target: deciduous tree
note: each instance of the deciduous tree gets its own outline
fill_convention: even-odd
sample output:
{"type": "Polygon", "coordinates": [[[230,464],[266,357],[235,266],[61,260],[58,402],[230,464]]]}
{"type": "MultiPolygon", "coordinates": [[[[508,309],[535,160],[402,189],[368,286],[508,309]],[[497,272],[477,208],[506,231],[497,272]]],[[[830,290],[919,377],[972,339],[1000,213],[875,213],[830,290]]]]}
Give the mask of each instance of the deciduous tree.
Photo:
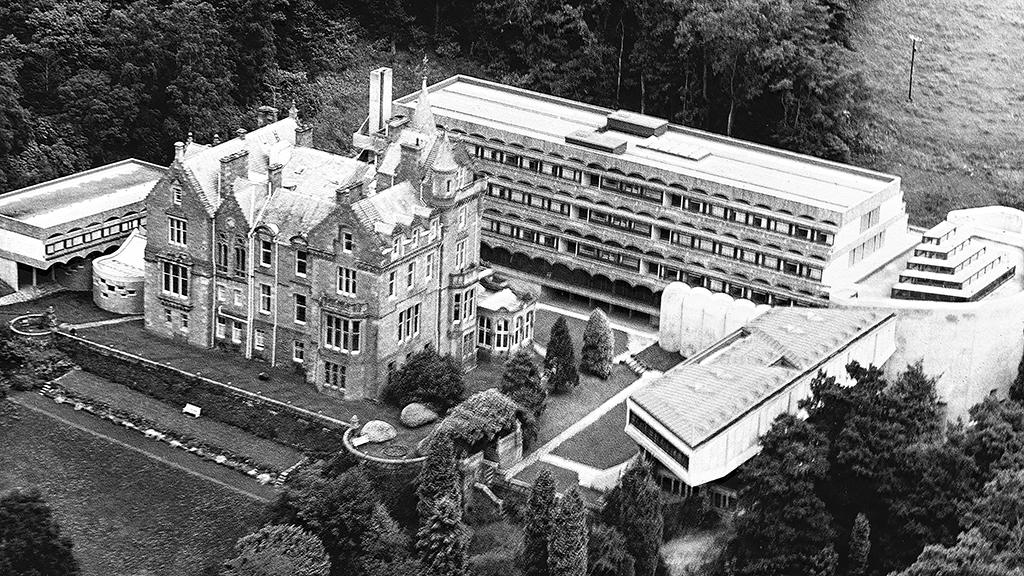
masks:
{"type": "Polygon", "coordinates": [[[442,410],[446,410],[460,401],[465,393],[462,367],[449,355],[441,356],[432,346],[427,348],[412,355],[393,375],[386,390],[386,397],[393,403],[403,406],[412,402],[428,403],[433,404],[442,410]]]}
{"type": "Polygon", "coordinates": [[[15,490],[0,497],[0,574],[15,576],[74,576],[79,574],[79,564],[72,552],[72,541],[61,533],[61,528],[54,518],[50,508],[37,490],[24,491],[15,490]]]}

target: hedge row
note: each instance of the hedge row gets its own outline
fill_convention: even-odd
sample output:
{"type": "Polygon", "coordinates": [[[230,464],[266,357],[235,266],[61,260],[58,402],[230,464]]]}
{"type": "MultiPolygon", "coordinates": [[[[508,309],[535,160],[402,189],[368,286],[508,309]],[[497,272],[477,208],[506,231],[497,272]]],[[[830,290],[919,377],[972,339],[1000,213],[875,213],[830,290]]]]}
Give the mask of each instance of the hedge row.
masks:
{"type": "Polygon", "coordinates": [[[298,413],[251,398],[240,395],[199,378],[159,364],[134,360],[105,352],[73,338],[57,337],[55,343],[82,369],[170,404],[183,406],[190,403],[201,407],[203,416],[240,428],[256,435],[291,446],[308,454],[329,454],[342,449],[343,429],[325,428],[323,422],[308,420],[298,413]]]}

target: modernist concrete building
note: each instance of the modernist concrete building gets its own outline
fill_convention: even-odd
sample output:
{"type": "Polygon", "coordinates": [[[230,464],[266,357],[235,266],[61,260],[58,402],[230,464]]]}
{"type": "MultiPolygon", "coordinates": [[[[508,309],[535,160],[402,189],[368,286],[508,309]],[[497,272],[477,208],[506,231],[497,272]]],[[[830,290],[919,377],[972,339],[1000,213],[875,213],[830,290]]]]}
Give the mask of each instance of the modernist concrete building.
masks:
{"type": "Polygon", "coordinates": [[[144,312],[145,265],[144,256],[146,244],[144,229],[138,228],[131,234],[115,252],[96,258],[93,262],[92,271],[93,275],[92,282],[93,302],[101,308],[114,313],[126,315],[138,315],[144,312]]]}
{"type": "Polygon", "coordinates": [[[277,110],[261,107],[259,129],[191,154],[179,143],[174,163],[146,201],[150,216],[146,254],[145,316],[148,330],[204,348],[217,345],[276,364],[296,364],[321,391],[349,398],[377,397],[389,372],[413,352],[430,345],[471,365],[475,361],[476,294],[482,270],[478,264],[480,198],[484,186],[472,178],[471,158],[437,129],[425,105],[393,131],[378,169],[357,160],[310,148],[311,129],[299,123],[294,108],[288,118],[277,120],[277,110]]]}
{"type": "Polygon", "coordinates": [[[69,275],[76,288],[88,290],[92,281],[86,266],[92,258],[115,250],[134,229],[145,225],[145,197],[165,172],[165,168],[134,159],[129,159],[0,195],[0,281],[16,290],[50,280],[63,280],[69,275]]]}
{"type": "MultiPolygon", "coordinates": [[[[610,110],[464,76],[456,76],[429,87],[429,98],[436,122],[466,145],[467,151],[479,159],[478,173],[488,179],[482,237],[482,258],[505,272],[522,274],[535,283],[657,317],[661,293],[667,283],[678,280],[760,304],[823,306],[834,283],[864,274],[888,253],[905,242],[907,219],[898,177],[705,133],[632,112],[610,110]]],[[[371,115],[354,140],[368,157],[378,156],[390,126],[410,116],[427,92],[390,100],[390,70],[383,71],[371,85],[371,115]]]]}
{"type": "Polygon", "coordinates": [[[627,400],[626,433],[637,442],[644,456],[655,461],[662,486],[675,493],[689,494],[694,487],[709,485],[719,505],[728,505],[735,492],[720,483],[759,451],[758,440],[780,413],[798,413],[798,401],[810,396],[810,383],[820,371],[848,383],[845,367],[854,360],[864,366],[883,366],[896,348],[896,317],[890,312],[862,309],[804,309],[791,307],[770,309],[667,372],[657,380],[633,393],[627,400]]]}

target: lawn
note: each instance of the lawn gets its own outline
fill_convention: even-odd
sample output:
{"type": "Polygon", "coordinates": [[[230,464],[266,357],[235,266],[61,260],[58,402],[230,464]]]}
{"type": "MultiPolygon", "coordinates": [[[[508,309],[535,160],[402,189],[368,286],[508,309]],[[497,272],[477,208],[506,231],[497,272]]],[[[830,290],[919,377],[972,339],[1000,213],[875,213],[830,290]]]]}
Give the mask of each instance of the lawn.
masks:
{"type": "Polygon", "coordinates": [[[1019,140],[1024,128],[1024,54],[1019,41],[1024,33],[1024,0],[874,0],[860,4],[852,35],[857,67],[863,72],[871,90],[870,105],[875,116],[870,135],[880,141],[877,150],[854,159],[855,163],[900,175],[912,222],[929,226],[941,220],[949,209],[1000,203],[1024,207],[1024,149],[1019,140]],[[920,36],[914,70],[913,103],[907,100],[912,35],[920,36]]]}
{"type": "Polygon", "coordinates": [[[172,406],[126,387],[81,370],[74,370],[55,381],[61,386],[84,397],[104,403],[112,408],[124,411],[152,422],[158,430],[175,433],[188,438],[194,438],[209,445],[251,459],[258,465],[278,471],[286,470],[302,458],[302,454],[291,448],[266,439],[255,436],[236,427],[207,418],[193,418],[182,414],[180,407],[172,406]]]}
{"type": "Polygon", "coordinates": [[[91,292],[69,291],[64,291],[34,300],[0,307],[0,320],[5,322],[19,315],[45,312],[49,305],[53,305],[59,323],[77,324],[119,318],[123,316],[99,309],[93,302],[91,292]]]}
{"type": "MultiPolygon", "coordinates": [[[[536,341],[546,346],[549,339],[551,327],[561,315],[550,310],[538,309],[534,332],[536,341]]],[[[578,360],[583,341],[583,336],[587,321],[565,316],[578,360]]],[[[620,354],[628,349],[628,335],[617,330],[613,330],[615,340],[614,355],[620,354]]]]}
{"type": "Polygon", "coordinates": [[[623,429],[626,421],[626,410],[624,401],[605,414],[595,422],[561,444],[552,452],[556,455],[599,469],[607,469],[623,463],[637,453],[637,447],[634,441],[626,435],[623,429]]]}
{"type": "Polygon", "coordinates": [[[84,576],[186,576],[216,573],[213,568],[229,555],[235,540],[255,528],[263,505],[211,483],[179,472],[144,456],[19,407],[16,418],[0,424],[0,493],[15,487],[37,486],[55,511],[55,516],[71,539],[84,576]]]}
{"type": "Polygon", "coordinates": [[[614,365],[611,377],[605,380],[586,375],[580,375],[580,385],[568,394],[554,394],[549,396],[546,410],[540,417],[538,436],[535,446],[540,446],[552,439],[564,430],[636,380],[639,377],[624,365],[614,365]]]}

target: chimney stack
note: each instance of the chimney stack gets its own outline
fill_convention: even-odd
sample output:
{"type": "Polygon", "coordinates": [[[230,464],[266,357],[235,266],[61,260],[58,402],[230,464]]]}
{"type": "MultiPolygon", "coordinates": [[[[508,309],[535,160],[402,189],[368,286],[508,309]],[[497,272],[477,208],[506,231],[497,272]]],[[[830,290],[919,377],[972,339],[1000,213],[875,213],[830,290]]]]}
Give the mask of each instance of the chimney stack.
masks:
{"type": "Polygon", "coordinates": [[[370,71],[369,105],[368,134],[374,134],[383,129],[392,115],[392,69],[385,67],[370,71]]]}
{"type": "Polygon", "coordinates": [[[269,193],[273,194],[282,188],[282,179],[283,165],[279,163],[269,165],[268,170],[268,181],[270,185],[269,193]]]}
{"type": "Polygon", "coordinates": [[[232,154],[225,156],[220,159],[220,176],[222,185],[233,184],[235,178],[244,177],[248,177],[248,150],[241,150],[232,154]]]}
{"type": "Polygon", "coordinates": [[[185,144],[181,141],[177,141],[174,144],[175,153],[174,158],[174,162],[179,162],[183,161],[184,157],[185,144]]]}
{"type": "Polygon", "coordinates": [[[350,206],[363,198],[365,194],[366,184],[365,180],[359,179],[358,181],[344,187],[336,189],[336,199],[338,204],[346,205],[350,206]]]}
{"type": "Polygon", "coordinates": [[[275,122],[278,120],[278,110],[271,106],[264,105],[259,107],[257,111],[258,126],[262,127],[275,122]]]}
{"type": "Polygon", "coordinates": [[[246,130],[242,128],[240,128],[236,130],[236,136],[241,140],[245,140],[246,130]]]}

